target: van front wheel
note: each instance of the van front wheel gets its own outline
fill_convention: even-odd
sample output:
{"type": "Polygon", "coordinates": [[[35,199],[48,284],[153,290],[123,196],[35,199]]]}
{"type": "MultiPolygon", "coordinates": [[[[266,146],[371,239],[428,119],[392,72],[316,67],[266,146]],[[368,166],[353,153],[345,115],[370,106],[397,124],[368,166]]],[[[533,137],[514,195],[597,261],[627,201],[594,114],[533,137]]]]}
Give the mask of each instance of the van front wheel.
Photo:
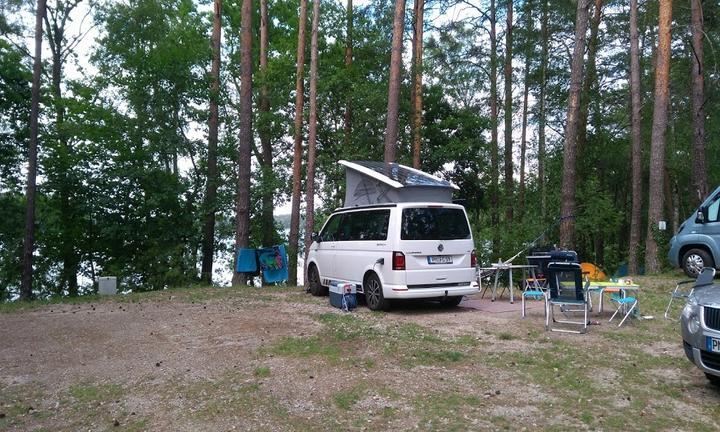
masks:
{"type": "Polygon", "coordinates": [[[709,253],[702,249],[690,249],[683,255],[682,267],[687,276],[693,278],[697,278],[704,267],[713,267],[714,265],[712,258],[709,253]]]}
{"type": "Polygon", "coordinates": [[[366,303],[369,309],[376,311],[383,311],[388,310],[390,305],[389,301],[384,298],[382,285],[377,275],[373,273],[366,277],[363,287],[365,294],[366,303]]]}

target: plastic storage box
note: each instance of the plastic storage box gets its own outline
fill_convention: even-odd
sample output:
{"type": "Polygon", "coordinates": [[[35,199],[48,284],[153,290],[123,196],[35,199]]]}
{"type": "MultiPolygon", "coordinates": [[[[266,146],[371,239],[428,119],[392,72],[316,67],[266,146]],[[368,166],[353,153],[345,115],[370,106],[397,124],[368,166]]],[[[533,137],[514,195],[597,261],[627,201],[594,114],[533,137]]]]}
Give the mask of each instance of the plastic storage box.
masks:
{"type": "Polygon", "coordinates": [[[353,309],[356,304],[356,288],[354,284],[340,281],[332,281],[329,287],[329,299],[331,305],[337,308],[343,308],[343,296],[346,295],[350,298],[348,302],[353,309]]]}

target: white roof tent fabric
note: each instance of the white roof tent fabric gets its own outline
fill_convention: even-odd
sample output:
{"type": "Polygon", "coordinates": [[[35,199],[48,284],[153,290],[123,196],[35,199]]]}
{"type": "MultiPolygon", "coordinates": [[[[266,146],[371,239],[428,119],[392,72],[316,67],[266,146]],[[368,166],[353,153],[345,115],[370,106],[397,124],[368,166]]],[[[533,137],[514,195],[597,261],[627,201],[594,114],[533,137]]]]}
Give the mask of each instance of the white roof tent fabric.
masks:
{"type": "Polygon", "coordinates": [[[369,161],[347,161],[342,160],[338,162],[346,168],[346,186],[345,207],[352,207],[387,203],[410,202],[452,202],[452,195],[454,190],[460,190],[457,186],[449,182],[419,170],[395,163],[389,163],[369,161]]]}

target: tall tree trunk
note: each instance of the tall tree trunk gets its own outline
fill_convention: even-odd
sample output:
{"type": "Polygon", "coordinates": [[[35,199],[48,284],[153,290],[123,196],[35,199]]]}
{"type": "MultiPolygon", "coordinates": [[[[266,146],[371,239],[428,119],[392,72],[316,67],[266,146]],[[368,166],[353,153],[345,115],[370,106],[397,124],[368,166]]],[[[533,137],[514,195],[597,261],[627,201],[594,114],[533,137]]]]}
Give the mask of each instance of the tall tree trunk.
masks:
{"type": "Polygon", "coordinates": [[[388,96],[387,117],[384,154],[384,160],[386,163],[395,162],[395,158],[398,136],[399,97],[401,78],[402,49],[405,9],[405,0],[397,0],[395,4],[395,11],[394,15],[390,70],[388,96]]]}
{"type": "Polygon", "coordinates": [[[560,241],[561,247],[570,249],[574,248],[574,225],[576,178],[577,152],[577,138],[580,107],[580,96],[583,78],[583,59],[585,48],[585,40],[587,28],[589,0],[578,0],[576,17],[574,49],[571,68],[571,78],[568,103],[567,121],[565,131],[561,208],[560,241]]]}
{"type": "Polygon", "coordinates": [[[631,104],[631,126],[632,192],[632,202],[630,226],[630,235],[628,265],[628,272],[632,275],[638,274],[638,251],[640,244],[642,197],[642,162],[641,115],[639,43],[637,18],[638,0],[630,0],[630,82],[631,104]]]}
{"type": "MultiPolygon", "coordinates": [[[[306,257],[312,242],[312,234],[314,230],[314,205],[315,183],[316,143],[317,131],[317,90],[318,68],[318,25],[320,14],[319,4],[321,0],[313,0],[313,19],[311,29],[311,45],[309,107],[308,157],[307,166],[305,237],[305,251],[306,257]]],[[[307,281],[307,275],[305,275],[305,281],[307,281]]]]}
{"type": "Polygon", "coordinates": [[[504,135],[505,147],[504,151],[505,167],[505,193],[506,223],[511,221],[513,217],[513,208],[514,204],[513,199],[513,175],[514,171],[513,164],[512,114],[512,39],[513,17],[513,0],[507,0],[507,19],[506,24],[505,47],[504,82],[504,91],[505,95],[504,108],[504,135]]]}
{"type": "Polygon", "coordinates": [[[40,84],[42,69],[41,55],[42,51],[43,27],[43,20],[46,9],[46,0],[38,0],[36,10],[35,39],[35,53],[33,67],[33,76],[31,94],[30,133],[28,151],[28,171],[27,175],[25,233],[22,261],[22,272],[20,298],[24,300],[30,300],[32,296],[33,263],[32,258],[35,240],[35,210],[36,188],[39,108],[40,96],[40,84]]]}
{"type": "Polygon", "coordinates": [[[599,25],[600,25],[603,4],[603,0],[594,0],[593,18],[590,25],[590,36],[588,42],[588,50],[587,71],[584,78],[580,104],[580,113],[578,122],[577,145],[577,150],[578,156],[582,154],[587,144],[587,126],[589,114],[589,105],[591,100],[596,100],[598,96],[594,91],[591,96],[591,91],[596,90],[597,86],[596,58],[598,39],[599,25]]]}
{"type": "Polygon", "coordinates": [[[541,53],[540,76],[539,102],[538,117],[538,180],[540,192],[540,198],[541,216],[544,221],[547,213],[547,199],[545,173],[546,133],[545,135],[546,117],[546,99],[547,73],[549,52],[548,9],[548,0],[543,0],[542,7],[541,30],[541,53]]]}
{"type": "MultiPolygon", "coordinates": [[[[353,4],[352,0],[347,0],[346,21],[347,29],[344,64],[347,72],[350,73],[352,69],[353,55],[353,4]]],[[[347,96],[346,105],[344,116],[344,140],[345,148],[348,149],[351,141],[352,125],[352,91],[349,91],[347,96]]]]}
{"type": "Polygon", "coordinates": [[[424,19],[424,0],[415,0],[414,10],[414,14],[413,55],[413,155],[413,167],[418,170],[421,166],[422,119],[423,107],[422,85],[423,71],[423,41],[424,19]]]}
{"type": "Polygon", "coordinates": [[[704,106],[705,100],[704,96],[703,23],[703,13],[701,0],[690,0],[691,6],[692,51],[693,57],[691,62],[692,88],[693,132],[693,164],[694,204],[699,205],[708,193],[706,157],[705,126],[704,128],[705,117],[704,106]]]}
{"type": "Polygon", "coordinates": [[[493,257],[497,256],[499,252],[499,161],[498,129],[499,125],[498,118],[498,110],[497,101],[498,97],[497,88],[497,60],[496,7],[495,0],[491,0],[489,13],[490,17],[490,106],[491,128],[491,223],[493,228],[492,241],[492,251],[493,257]]]}
{"type": "Polygon", "coordinates": [[[73,186],[70,182],[69,174],[73,167],[71,160],[73,154],[64,125],[64,108],[62,98],[62,81],[64,61],[70,53],[66,41],[66,24],[80,0],[68,2],[58,1],[54,7],[47,8],[44,18],[45,32],[47,36],[52,57],[52,70],[51,83],[55,113],[55,129],[57,144],[55,161],[58,175],[57,192],[60,200],[59,204],[61,227],[61,235],[59,247],[60,257],[62,261],[62,270],[60,275],[59,294],[66,288],[70,297],[78,294],[77,274],[80,262],[80,258],[76,248],[78,241],[77,231],[79,224],[71,204],[71,197],[73,186]]]}
{"type": "Polygon", "coordinates": [[[297,285],[297,268],[299,233],[300,206],[301,192],[301,179],[303,120],[304,98],[304,73],[307,8],[307,0],[300,0],[298,39],[296,63],[296,90],[294,132],[293,175],[291,214],[288,251],[289,259],[289,283],[297,285]]]}
{"type": "MultiPolygon", "coordinates": [[[[529,86],[530,66],[530,50],[528,46],[525,50],[525,61],[523,83],[524,81],[521,139],[520,174],[519,194],[518,205],[520,218],[524,216],[525,198],[525,167],[526,161],[527,139],[528,107],[529,86]]],[[[525,5],[525,24],[526,38],[529,38],[532,31],[532,18],[531,14],[532,8],[532,2],[528,0],[525,5]]]]}
{"type": "Polygon", "coordinates": [[[657,64],[656,69],[654,106],[652,130],[650,162],[648,221],[645,262],[646,272],[655,273],[660,270],[660,261],[658,255],[658,246],[655,236],[658,223],[662,219],[664,200],[664,183],[666,132],[668,113],[670,54],[672,10],[672,0],[660,0],[659,9],[658,43],[656,60],[657,64]]]}
{"type": "Polygon", "coordinates": [[[219,119],[219,109],[218,105],[220,94],[220,70],[222,14],[222,0],[214,0],[213,27],[211,39],[212,56],[209,113],[208,123],[209,128],[208,141],[207,172],[205,200],[204,204],[205,214],[203,226],[202,253],[201,280],[208,284],[212,284],[212,275],[215,244],[214,240],[217,203],[218,174],[217,169],[217,154],[219,119]]]}
{"type": "Polygon", "coordinates": [[[258,129],[261,145],[261,156],[260,161],[263,185],[262,192],[262,222],[261,236],[263,245],[269,246],[276,242],[276,232],[273,213],[274,207],[274,188],[273,157],[271,138],[270,100],[267,80],[268,64],[268,19],[267,0],[260,0],[260,50],[259,69],[261,80],[260,98],[259,102],[260,118],[258,129]]]}
{"type": "MultiPolygon", "coordinates": [[[[236,248],[246,248],[249,244],[249,236],[250,220],[249,216],[250,198],[251,151],[253,137],[252,128],[252,0],[243,0],[241,10],[241,78],[240,101],[240,132],[238,150],[238,180],[236,218],[236,248]]],[[[234,272],[232,283],[233,287],[247,282],[245,275],[234,272]]]]}

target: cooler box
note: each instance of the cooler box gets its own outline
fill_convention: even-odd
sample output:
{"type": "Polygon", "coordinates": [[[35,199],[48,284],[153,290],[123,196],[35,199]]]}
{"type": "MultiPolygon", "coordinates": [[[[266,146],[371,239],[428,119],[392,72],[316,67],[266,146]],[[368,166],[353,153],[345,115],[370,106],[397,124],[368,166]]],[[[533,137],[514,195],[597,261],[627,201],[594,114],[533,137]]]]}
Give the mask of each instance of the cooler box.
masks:
{"type": "MultiPolygon", "coordinates": [[[[332,281],[329,287],[329,299],[331,305],[337,308],[342,308],[343,295],[347,293],[353,297],[357,296],[356,295],[356,289],[355,285],[350,283],[338,281],[332,281]]],[[[352,302],[355,304],[357,302],[352,302]]]]}

